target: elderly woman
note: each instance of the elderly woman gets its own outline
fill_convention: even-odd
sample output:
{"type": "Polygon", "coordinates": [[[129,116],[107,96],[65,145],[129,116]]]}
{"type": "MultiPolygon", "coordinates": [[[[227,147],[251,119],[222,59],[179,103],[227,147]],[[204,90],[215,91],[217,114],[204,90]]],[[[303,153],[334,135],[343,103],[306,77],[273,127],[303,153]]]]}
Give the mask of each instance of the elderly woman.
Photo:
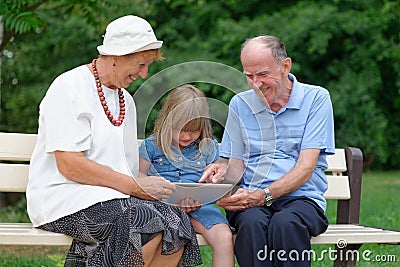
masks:
{"type": "Polygon", "coordinates": [[[138,168],[138,148],[136,134],[136,109],[132,98],[125,89],[137,78],[146,78],[151,63],[162,58],[160,50],[163,41],[158,41],[149,23],[141,18],[129,15],[115,20],[108,25],[102,45],[98,46],[99,57],[88,64],[77,67],[64,73],[55,79],[40,105],[38,139],[32,158],[27,191],[28,213],[34,226],[41,229],[65,234],[74,238],[66,257],[65,266],[174,266],[180,265],[193,266],[201,263],[201,258],[194,230],[186,214],[177,208],[156,200],[165,199],[175,190],[175,186],[162,177],[152,176],[144,178],[137,178],[138,168]]]}

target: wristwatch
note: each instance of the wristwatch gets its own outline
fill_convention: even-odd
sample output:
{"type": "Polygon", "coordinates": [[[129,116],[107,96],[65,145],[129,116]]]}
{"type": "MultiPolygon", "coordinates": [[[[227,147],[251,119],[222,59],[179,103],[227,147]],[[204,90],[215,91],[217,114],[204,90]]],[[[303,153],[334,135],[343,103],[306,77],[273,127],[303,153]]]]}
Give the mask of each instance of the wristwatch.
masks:
{"type": "Polygon", "coordinates": [[[263,189],[266,195],[264,202],[264,205],[267,206],[271,206],[271,205],[273,201],[273,199],[268,188],[265,188],[263,189]]]}

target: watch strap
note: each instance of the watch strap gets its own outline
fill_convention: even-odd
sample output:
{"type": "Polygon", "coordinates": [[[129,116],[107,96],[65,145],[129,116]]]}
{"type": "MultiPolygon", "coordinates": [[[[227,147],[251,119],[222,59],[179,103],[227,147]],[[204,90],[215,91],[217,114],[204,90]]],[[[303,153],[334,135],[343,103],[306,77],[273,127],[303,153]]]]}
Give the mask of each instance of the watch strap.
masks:
{"type": "Polygon", "coordinates": [[[273,201],[273,199],[268,188],[265,188],[263,189],[266,195],[264,203],[264,205],[268,206],[272,206],[271,205],[273,201]]]}

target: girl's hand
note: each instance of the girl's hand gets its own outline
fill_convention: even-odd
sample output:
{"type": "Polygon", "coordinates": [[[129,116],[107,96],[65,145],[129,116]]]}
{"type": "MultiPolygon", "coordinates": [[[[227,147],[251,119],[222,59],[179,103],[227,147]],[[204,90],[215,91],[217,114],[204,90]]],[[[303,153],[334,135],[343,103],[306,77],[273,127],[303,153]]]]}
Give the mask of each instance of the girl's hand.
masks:
{"type": "Polygon", "coordinates": [[[187,199],[182,200],[179,206],[185,213],[188,213],[194,210],[200,209],[201,205],[199,201],[196,201],[190,198],[185,198],[187,199]]]}
{"type": "Polygon", "coordinates": [[[145,177],[135,178],[136,183],[138,187],[133,196],[143,199],[148,200],[166,200],[172,193],[176,191],[176,186],[172,183],[160,176],[147,176],[145,177]]]}

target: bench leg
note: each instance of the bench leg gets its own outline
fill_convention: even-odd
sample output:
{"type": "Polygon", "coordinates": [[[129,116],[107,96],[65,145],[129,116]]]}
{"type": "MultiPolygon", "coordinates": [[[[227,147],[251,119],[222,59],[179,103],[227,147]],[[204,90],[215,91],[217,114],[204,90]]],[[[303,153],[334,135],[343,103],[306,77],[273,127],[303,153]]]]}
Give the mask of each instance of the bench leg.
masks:
{"type": "Polygon", "coordinates": [[[355,267],[359,259],[359,255],[358,250],[361,246],[361,244],[354,244],[350,245],[347,245],[346,248],[339,249],[336,245],[335,248],[337,252],[337,256],[335,261],[334,262],[334,267],[355,267]]]}

